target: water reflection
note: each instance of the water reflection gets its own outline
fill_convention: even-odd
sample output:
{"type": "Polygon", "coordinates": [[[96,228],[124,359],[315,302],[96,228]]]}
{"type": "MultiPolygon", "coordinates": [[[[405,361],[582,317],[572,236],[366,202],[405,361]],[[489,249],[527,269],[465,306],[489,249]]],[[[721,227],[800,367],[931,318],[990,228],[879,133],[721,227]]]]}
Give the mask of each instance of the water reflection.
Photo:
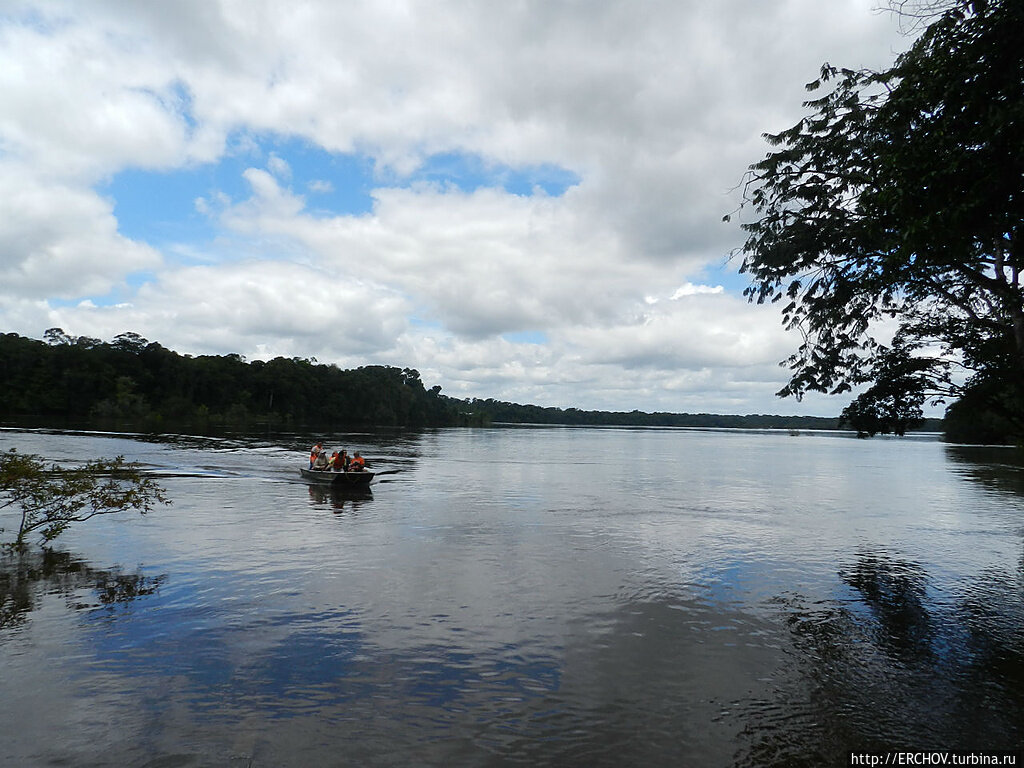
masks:
{"type": "Polygon", "coordinates": [[[314,504],[331,506],[337,513],[345,510],[356,511],[367,502],[373,500],[373,492],[369,487],[363,488],[346,488],[323,485],[310,484],[308,488],[309,498],[314,504]]]}
{"type": "Polygon", "coordinates": [[[69,607],[79,609],[122,606],[139,598],[154,594],[167,576],[147,576],[141,572],[125,573],[118,569],[98,569],[67,552],[50,549],[22,551],[2,550],[0,554],[0,631],[25,623],[44,595],[57,594],[64,597],[69,607]],[[83,591],[92,592],[91,600],[83,591]]]}
{"type": "Polygon", "coordinates": [[[878,629],[872,639],[876,646],[895,659],[917,659],[926,663],[931,660],[934,636],[931,618],[926,602],[927,574],[919,564],[888,556],[871,553],[861,553],[851,569],[841,574],[843,581],[856,590],[871,619],[871,625],[878,629]]]}
{"type": "Polygon", "coordinates": [[[965,476],[993,490],[1017,496],[1024,497],[1024,450],[1007,447],[950,445],[945,447],[946,456],[958,466],[965,476]]]}
{"type": "Polygon", "coordinates": [[[21,764],[223,765],[236,758],[252,765],[845,765],[849,749],[1015,749],[1024,739],[1024,570],[1019,563],[1023,516],[1015,466],[927,443],[740,434],[519,429],[321,436],[329,445],[362,446],[385,467],[402,467],[364,495],[301,483],[298,471],[309,437],[147,440],[83,436],[43,445],[33,433],[18,445],[41,453],[128,454],[164,471],[176,505],[167,513],[139,518],[110,517],[70,531],[64,543],[96,562],[145,561],[168,579],[98,570],[67,554],[51,579],[3,576],[3,604],[14,629],[1,636],[0,757],[21,764]],[[637,458],[629,473],[619,472],[623,455],[637,458]]]}
{"type": "Polygon", "coordinates": [[[926,569],[891,552],[862,553],[839,575],[852,592],[843,599],[821,603],[791,594],[774,600],[790,629],[791,664],[780,672],[778,687],[762,700],[746,704],[744,734],[752,743],[738,755],[737,764],[780,765],[840,764],[848,750],[933,749],[989,750],[1018,748],[1024,741],[1024,702],[1020,695],[1024,681],[1024,592],[1019,574],[991,570],[959,596],[936,594],[926,569]]]}

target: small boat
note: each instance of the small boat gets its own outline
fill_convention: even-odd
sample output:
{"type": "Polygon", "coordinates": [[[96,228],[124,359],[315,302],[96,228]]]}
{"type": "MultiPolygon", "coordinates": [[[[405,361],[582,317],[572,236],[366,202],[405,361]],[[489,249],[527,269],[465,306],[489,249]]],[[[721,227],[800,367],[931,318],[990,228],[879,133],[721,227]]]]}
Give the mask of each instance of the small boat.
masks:
{"type": "Polygon", "coordinates": [[[341,472],[314,470],[300,468],[302,477],[318,484],[328,484],[336,488],[365,488],[369,486],[375,476],[374,472],[369,470],[350,472],[351,471],[341,472]]]}

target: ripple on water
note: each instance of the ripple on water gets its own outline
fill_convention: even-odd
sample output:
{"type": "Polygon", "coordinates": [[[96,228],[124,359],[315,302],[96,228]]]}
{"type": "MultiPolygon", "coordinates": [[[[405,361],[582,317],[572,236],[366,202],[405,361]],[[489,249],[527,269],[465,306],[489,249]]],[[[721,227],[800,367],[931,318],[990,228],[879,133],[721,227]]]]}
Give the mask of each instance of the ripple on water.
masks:
{"type": "Polygon", "coordinates": [[[297,470],[308,440],[165,441],[68,435],[51,454],[138,456],[157,472],[175,503],[148,516],[101,520],[66,534],[67,563],[19,580],[17,625],[0,628],[8,755],[48,763],[179,761],[207,764],[245,754],[257,765],[318,765],[344,759],[355,764],[699,765],[842,765],[850,749],[1012,747],[1022,742],[1024,666],[1019,494],[999,478],[1008,469],[949,459],[939,444],[862,443],[834,438],[648,431],[512,430],[433,431],[416,436],[333,435],[332,445],[365,445],[367,453],[403,469],[364,498],[343,498],[301,483],[297,470]],[[101,580],[115,565],[144,588],[126,586],[103,603],[101,580]],[[622,457],[635,457],[636,471],[622,475],[622,457]]]}

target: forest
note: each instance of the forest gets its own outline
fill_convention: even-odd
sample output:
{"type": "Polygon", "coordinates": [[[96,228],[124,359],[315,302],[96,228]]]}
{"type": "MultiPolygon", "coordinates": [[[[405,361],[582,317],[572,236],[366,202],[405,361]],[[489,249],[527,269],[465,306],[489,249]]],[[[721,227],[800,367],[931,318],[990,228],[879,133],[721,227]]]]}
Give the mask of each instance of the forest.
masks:
{"type": "MultiPolygon", "coordinates": [[[[9,332],[0,336],[0,421],[8,424],[45,423],[50,425],[124,427],[149,431],[173,430],[203,432],[220,428],[312,429],[316,431],[354,427],[395,427],[486,426],[492,423],[795,429],[834,429],[840,426],[838,418],[788,416],[584,411],[516,404],[488,399],[457,399],[441,394],[441,386],[426,387],[415,369],[373,365],[346,370],[310,359],[278,357],[268,361],[246,361],[240,354],[185,356],[131,332],[120,334],[111,343],[88,337],[73,337],[54,327],[40,341],[9,332]]],[[[919,428],[937,430],[942,424],[930,419],[919,428]]]]}
{"type": "Polygon", "coordinates": [[[439,396],[440,386],[427,390],[415,370],[381,366],[367,366],[348,371],[299,357],[247,362],[240,354],[185,356],[133,333],[123,333],[109,343],[86,337],[69,337],[59,329],[50,329],[42,342],[12,334],[0,335],[0,417],[6,421],[36,419],[77,424],[130,424],[145,430],[205,430],[215,426],[291,428],[312,425],[321,429],[348,426],[439,426],[460,423],[456,402],[439,396]]]}

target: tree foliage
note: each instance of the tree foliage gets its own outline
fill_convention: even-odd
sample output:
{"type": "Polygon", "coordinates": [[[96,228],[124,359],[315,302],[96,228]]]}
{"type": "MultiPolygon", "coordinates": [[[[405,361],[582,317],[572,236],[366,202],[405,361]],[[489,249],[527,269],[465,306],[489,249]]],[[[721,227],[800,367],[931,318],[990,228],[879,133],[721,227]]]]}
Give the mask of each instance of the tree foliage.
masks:
{"type": "MultiPolygon", "coordinates": [[[[819,430],[834,430],[840,427],[838,418],[786,415],[756,414],[737,415],[733,414],[646,412],[636,410],[626,412],[581,410],[577,408],[562,409],[529,404],[525,405],[489,399],[473,399],[466,402],[466,407],[484,423],[533,424],[596,426],[681,427],[692,428],[819,430]]],[[[940,427],[938,420],[928,420],[920,427],[935,431],[940,427]]]]}
{"type": "Polygon", "coordinates": [[[807,429],[836,429],[836,418],[755,414],[739,415],[590,411],[518,404],[488,399],[455,399],[441,394],[441,386],[426,388],[415,369],[371,365],[350,371],[291,357],[247,363],[240,355],[188,357],[131,334],[122,334],[113,344],[69,336],[60,329],[49,329],[46,343],[12,334],[0,335],[0,418],[22,422],[40,421],[50,424],[204,432],[221,428],[303,427],[390,426],[398,427],[481,426],[496,422],[544,424],[807,429]]]}
{"type": "Polygon", "coordinates": [[[62,468],[56,465],[47,466],[41,457],[12,450],[0,454],[0,511],[10,508],[16,511],[19,522],[18,532],[13,543],[16,548],[24,547],[29,535],[38,532],[44,543],[53,540],[72,524],[100,515],[132,510],[145,514],[161,503],[168,503],[160,486],[151,478],[144,475],[136,464],[125,462],[123,457],[93,460],[75,468],[62,468]]]}
{"type": "Polygon", "coordinates": [[[799,397],[810,390],[835,394],[866,387],[842,416],[862,433],[901,432],[920,418],[924,402],[944,403],[976,392],[972,405],[997,413],[1011,435],[1024,436],[1024,230],[1024,47],[1018,42],[1024,26],[1024,3],[1005,0],[956,4],[937,17],[906,53],[884,72],[857,71],[826,65],[808,90],[824,94],[804,103],[810,114],[788,130],[765,136],[773,150],[749,169],[744,198],[759,216],[742,227],[747,233],[741,270],[752,277],[746,294],[752,302],[782,302],[783,324],[802,333],[802,344],[786,362],[793,374],[779,395],[799,397]]]}
{"type": "Polygon", "coordinates": [[[57,327],[45,332],[45,343],[13,334],[0,335],[0,417],[125,424],[148,429],[176,428],[241,427],[270,423],[279,426],[315,425],[319,427],[358,425],[423,427],[457,424],[462,412],[455,401],[440,395],[440,387],[425,388],[416,369],[369,365],[348,371],[307,359],[279,357],[268,361],[246,362],[240,355],[184,356],[131,332],[119,335],[112,343],[69,335],[57,327]]]}

